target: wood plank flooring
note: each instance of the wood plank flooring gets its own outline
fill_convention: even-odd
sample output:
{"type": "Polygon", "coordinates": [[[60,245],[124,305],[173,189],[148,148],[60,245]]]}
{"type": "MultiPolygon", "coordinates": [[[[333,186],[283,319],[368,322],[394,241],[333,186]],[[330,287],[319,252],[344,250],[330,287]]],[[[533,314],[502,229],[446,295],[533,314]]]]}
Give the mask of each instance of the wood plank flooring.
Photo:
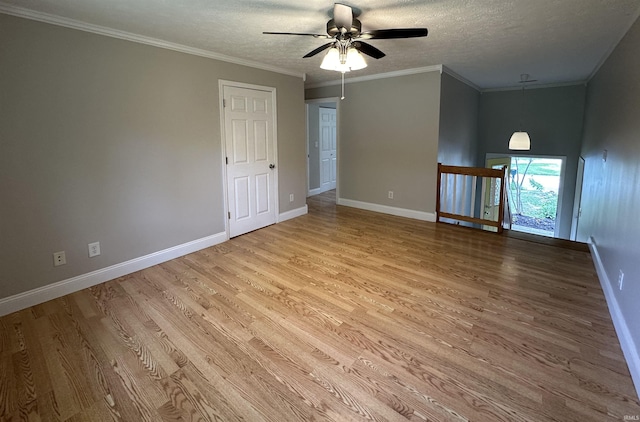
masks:
{"type": "Polygon", "coordinates": [[[329,193],[309,199],[310,214],[235,238],[223,244],[0,318],[0,421],[363,421],[620,421],[640,415],[639,405],[589,254],[458,227],[423,222],[337,206],[329,193]]]}
{"type": "Polygon", "coordinates": [[[504,230],[502,235],[537,243],[564,248],[573,249],[578,251],[589,252],[589,248],[587,243],[580,242],[563,239],[544,236],[512,230],[504,230]]]}

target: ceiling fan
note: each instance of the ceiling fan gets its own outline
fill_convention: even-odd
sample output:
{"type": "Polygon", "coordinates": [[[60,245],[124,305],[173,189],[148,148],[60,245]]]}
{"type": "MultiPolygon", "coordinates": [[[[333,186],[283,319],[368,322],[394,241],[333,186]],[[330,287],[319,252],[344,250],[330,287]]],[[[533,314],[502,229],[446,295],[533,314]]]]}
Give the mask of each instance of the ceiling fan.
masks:
{"type": "MultiPolygon", "coordinates": [[[[429,30],[422,28],[382,29],[362,32],[361,22],[355,18],[351,7],[340,3],[334,3],[333,18],[326,23],[327,34],[296,33],[288,32],[263,32],[263,34],[292,35],[311,36],[321,39],[330,39],[331,41],[307,53],[303,58],[312,57],[325,50],[332,48],[327,56],[334,52],[333,47],[341,66],[330,68],[343,72],[356,69],[352,66],[348,66],[349,53],[354,50],[360,52],[376,59],[382,58],[386,55],[377,48],[361,40],[410,38],[427,36],[429,30]]],[[[361,57],[358,62],[353,65],[361,69],[367,65],[361,57]]],[[[356,54],[352,54],[353,58],[357,58],[356,54]]]]}

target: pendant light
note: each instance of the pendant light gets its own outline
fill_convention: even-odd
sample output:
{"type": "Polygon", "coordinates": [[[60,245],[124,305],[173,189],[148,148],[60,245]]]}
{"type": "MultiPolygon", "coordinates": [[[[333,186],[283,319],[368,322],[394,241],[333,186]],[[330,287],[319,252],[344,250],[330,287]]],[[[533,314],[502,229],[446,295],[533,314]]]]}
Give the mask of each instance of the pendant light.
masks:
{"type": "Polygon", "coordinates": [[[521,74],[521,78],[520,82],[522,86],[521,110],[520,131],[515,131],[512,135],[509,141],[509,150],[530,150],[530,138],[528,133],[521,128],[523,128],[524,110],[524,92],[526,83],[529,82],[529,74],[521,74]]]}

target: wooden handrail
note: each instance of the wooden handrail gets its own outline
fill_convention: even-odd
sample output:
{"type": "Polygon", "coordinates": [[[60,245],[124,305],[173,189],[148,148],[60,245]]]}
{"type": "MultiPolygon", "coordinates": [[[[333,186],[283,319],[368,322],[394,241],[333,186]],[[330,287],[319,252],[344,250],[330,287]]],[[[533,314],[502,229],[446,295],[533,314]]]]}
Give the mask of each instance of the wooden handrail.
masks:
{"type": "Polygon", "coordinates": [[[479,167],[469,167],[455,166],[443,165],[438,163],[440,173],[458,174],[470,176],[484,177],[497,178],[503,178],[504,173],[504,169],[495,169],[479,167]]]}
{"type": "MultiPolygon", "coordinates": [[[[506,187],[506,165],[501,169],[494,169],[478,167],[473,167],[451,166],[438,163],[437,193],[436,204],[436,222],[443,222],[441,218],[486,226],[495,227],[498,233],[502,233],[505,219],[505,215],[508,211],[508,201],[506,187]],[[497,221],[487,219],[483,218],[482,211],[480,217],[475,217],[475,192],[478,179],[482,180],[483,194],[486,183],[485,179],[490,179],[490,186],[493,187],[496,180],[500,180],[500,186],[497,221]],[[453,210],[442,209],[443,199],[443,193],[448,193],[447,188],[447,184],[443,185],[443,175],[449,175],[454,174],[453,195],[453,210]],[[463,187],[463,194],[460,199],[457,197],[456,182],[458,176],[462,176],[464,182],[463,187]],[[471,202],[467,201],[466,194],[468,177],[471,177],[473,181],[471,185],[471,202]],[[461,213],[456,212],[457,203],[463,202],[461,213]],[[465,209],[469,209],[470,215],[465,214],[465,209]]],[[[448,198],[444,198],[446,202],[448,198]]],[[[508,220],[510,224],[510,216],[508,220]]]]}

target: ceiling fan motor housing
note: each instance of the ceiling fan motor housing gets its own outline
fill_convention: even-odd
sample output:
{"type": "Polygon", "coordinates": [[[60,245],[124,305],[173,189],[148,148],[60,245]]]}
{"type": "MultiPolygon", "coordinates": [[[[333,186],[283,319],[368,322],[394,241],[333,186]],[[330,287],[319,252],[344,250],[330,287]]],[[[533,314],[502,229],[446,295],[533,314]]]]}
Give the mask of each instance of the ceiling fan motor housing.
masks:
{"type": "MultiPolygon", "coordinates": [[[[354,37],[358,36],[361,32],[361,23],[358,19],[354,18],[350,29],[345,35],[349,34],[347,35],[350,37],[354,37]]],[[[335,37],[341,33],[340,29],[336,25],[334,19],[332,19],[327,22],[327,34],[331,37],[335,37]]]]}

